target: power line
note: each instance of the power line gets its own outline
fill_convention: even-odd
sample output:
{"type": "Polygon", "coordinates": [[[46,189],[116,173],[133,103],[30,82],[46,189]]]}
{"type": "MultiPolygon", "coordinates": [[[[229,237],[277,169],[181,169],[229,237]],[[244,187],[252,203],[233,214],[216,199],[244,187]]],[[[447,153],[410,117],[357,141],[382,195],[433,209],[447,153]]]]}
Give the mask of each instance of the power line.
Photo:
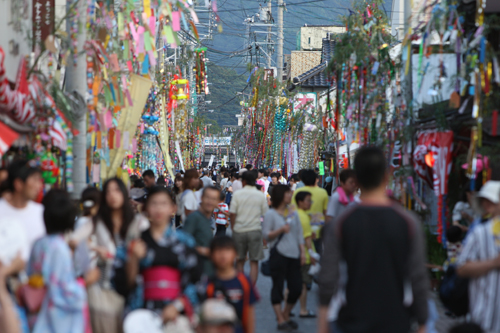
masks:
{"type": "MultiPolygon", "coordinates": [[[[239,9],[218,10],[218,14],[220,12],[231,12],[244,11],[245,15],[247,15],[246,12],[246,10],[257,10],[261,8],[262,7],[249,8],[245,8],[243,7],[239,9]]],[[[330,0],[309,0],[311,1],[306,1],[294,3],[287,3],[286,5],[287,7],[297,5],[312,3],[328,1],[330,0]]]]}

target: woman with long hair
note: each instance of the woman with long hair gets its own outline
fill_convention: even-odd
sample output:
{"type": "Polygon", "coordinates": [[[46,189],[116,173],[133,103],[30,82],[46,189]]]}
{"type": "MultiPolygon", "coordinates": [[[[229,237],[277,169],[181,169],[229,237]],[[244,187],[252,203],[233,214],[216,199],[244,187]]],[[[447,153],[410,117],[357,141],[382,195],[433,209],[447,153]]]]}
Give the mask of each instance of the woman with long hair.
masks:
{"type": "Polygon", "coordinates": [[[278,324],[278,330],[289,330],[298,328],[298,324],[290,319],[290,312],[301,295],[302,289],[302,280],[301,265],[305,264],[304,238],[300,220],[296,211],[291,210],[289,206],[292,199],[292,192],[289,186],[279,184],[274,186],[271,195],[271,209],[264,215],[263,230],[263,236],[269,242],[270,252],[269,265],[270,263],[272,281],[271,300],[273,308],[275,312],[278,324]],[[284,285],[285,280],[288,288],[288,295],[284,308],[282,308],[284,285]]]}
{"type": "Polygon", "coordinates": [[[125,267],[127,256],[127,249],[134,240],[138,238],[141,232],[148,227],[147,221],[139,215],[135,215],[128,197],[128,192],[124,182],[117,178],[111,178],[104,183],[99,211],[95,219],[95,232],[97,244],[96,251],[99,257],[99,266],[101,273],[100,283],[92,285],[88,291],[93,333],[109,333],[122,332],[122,319],[126,297],[130,290],[128,285],[125,267]]]}
{"type": "Polygon", "coordinates": [[[175,225],[177,229],[181,224],[182,208],[182,207],[180,203],[181,202],[181,198],[183,191],[183,179],[181,175],[177,174],[174,181],[173,192],[175,196],[177,205],[177,209],[175,217],[175,225]]]}
{"type": "Polygon", "coordinates": [[[186,171],[183,180],[183,191],[182,195],[180,199],[181,211],[181,217],[182,221],[185,221],[187,216],[199,208],[199,202],[196,197],[195,192],[198,188],[200,183],[198,172],[196,169],[191,169],[186,171]]]}
{"type": "Polygon", "coordinates": [[[138,274],[142,276],[144,288],[142,307],[157,312],[165,322],[176,320],[180,314],[190,315],[190,310],[198,301],[196,289],[194,285],[201,277],[203,269],[195,248],[196,242],[191,236],[172,226],[172,216],[176,211],[175,198],[169,189],[162,187],[154,187],[150,191],[144,205],[144,209],[150,221],[150,228],[141,233],[140,239],[133,243],[127,263],[127,271],[128,281],[131,287],[136,283],[138,274]]]}

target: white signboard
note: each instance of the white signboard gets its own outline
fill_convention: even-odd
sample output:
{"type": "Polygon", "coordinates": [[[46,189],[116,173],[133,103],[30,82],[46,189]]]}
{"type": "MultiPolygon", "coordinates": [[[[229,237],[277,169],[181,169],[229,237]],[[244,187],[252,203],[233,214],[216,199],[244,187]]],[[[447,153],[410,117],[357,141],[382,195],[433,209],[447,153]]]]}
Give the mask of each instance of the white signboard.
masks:
{"type": "Polygon", "coordinates": [[[211,155],[210,160],[208,166],[211,167],[214,161],[214,155],[211,155]]]}
{"type": "Polygon", "coordinates": [[[309,92],[311,93],[298,93],[295,95],[294,102],[294,112],[308,112],[310,115],[317,107],[317,94],[315,93],[309,92]]]}
{"type": "Polygon", "coordinates": [[[226,145],[227,146],[231,145],[231,138],[230,136],[228,137],[206,137],[204,143],[205,141],[205,146],[222,146],[226,145]]]}

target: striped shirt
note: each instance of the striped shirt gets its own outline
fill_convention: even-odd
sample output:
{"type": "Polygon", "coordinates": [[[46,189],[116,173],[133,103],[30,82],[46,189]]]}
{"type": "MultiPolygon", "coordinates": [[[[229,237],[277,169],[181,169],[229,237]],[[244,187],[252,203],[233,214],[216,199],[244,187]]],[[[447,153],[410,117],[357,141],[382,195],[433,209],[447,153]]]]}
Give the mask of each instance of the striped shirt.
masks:
{"type": "MultiPolygon", "coordinates": [[[[477,278],[470,279],[469,286],[469,304],[472,321],[478,323],[485,330],[489,332],[500,332],[500,270],[492,270],[486,274],[477,278]]],[[[463,266],[465,263],[473,261],[484,261],[496,258],[500,253],[500,245],[496,245],[494,236],[492,229],[494,222],[490,221],[486,223],[478,225],[469,236],[456,263],[458,267],[463,266]]]]}
{"type": "Polygon", "coordinates": [[[216,223],[219,224],[223,225],[227,225],[228,219],[227,221],[227,216],[223,213],[228,213],[229,211],[228,205],[225,203],[219,203],[217,208],[216,208],[214,212],[216,216],[216,223]]]}

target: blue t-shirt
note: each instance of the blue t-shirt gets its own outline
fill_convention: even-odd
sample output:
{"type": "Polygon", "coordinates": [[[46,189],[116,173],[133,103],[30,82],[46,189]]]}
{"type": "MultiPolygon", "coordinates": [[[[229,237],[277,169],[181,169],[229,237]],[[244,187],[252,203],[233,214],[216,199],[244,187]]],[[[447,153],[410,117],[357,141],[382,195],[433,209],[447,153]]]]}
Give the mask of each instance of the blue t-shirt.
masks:
{"type": "MultiPolygon", "coordinates": [[[[241,326],[241,322],[243,314],[243,303],[244,292],[243,287],[236,275],[233,279],[228,280],[214,279],[214,283],[216,286],[214,293],[214,298],[225,299],[233,305],[240,321],[236,328],[235,333],[243,333],[243,327],[241,326]]],[[[256,290],[253,286],[249,278],[245,274],[245,277],[250,287],[250,295],[249,305],[253,306],[260,298],[256,290]]]]}

